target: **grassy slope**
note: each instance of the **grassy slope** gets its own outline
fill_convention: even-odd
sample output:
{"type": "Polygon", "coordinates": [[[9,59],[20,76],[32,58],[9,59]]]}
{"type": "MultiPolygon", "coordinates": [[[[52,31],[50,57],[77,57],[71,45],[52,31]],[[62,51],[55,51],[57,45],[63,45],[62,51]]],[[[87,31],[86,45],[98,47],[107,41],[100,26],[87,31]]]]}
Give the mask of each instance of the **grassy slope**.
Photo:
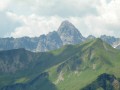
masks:
{"type": "MultiPolygon", "coordinates": [[[[73,55],[78,55],[78,56],[82,62],[79,66],[80,70],[79,69],[76,75],[75,72],[76,71],[68,70],[68,71],[65,69],[66,67],[61,70],[62,72],[63,70],[63,76],[61,76],[65,79],[56,84],[58,88],[58,90],[78,90],[84,87],[89,84],[97,78],[97,76],[101,75],[103,73],[108,73],[113,74],[117,77],[120,78],[120,71],[119,73],[120,65],[120,51],[117,50],[112,48],[112,47],[107,44],[99,39],[92,41],[89,41],[81,45],[76,45],[74,50],[76,50],[76,53],[73,55]],[[90,53],[94,55],[92,57],[90,60],[89,55],[90,53]],[[94,70],[93,68],[93,64],[96,64],[96,68],[94,70]],[[94,51],[90,52],[91,48],[94,51]]],[[[58,78],[60,74],[61,73],[56,73],[57,68],[61,65],[57,65],[49,70],[48,70],[50,74],[50,79],[55,83],[58,78]]],[[[70,63],[68,63],[68,66],[70,66],[70,63]]]]}
{"type": "MultiPolygon", "coordinates": [[[[108,73],[113,74],[117,77],[120,78],[120,71],[119,73],[120,65],[120,51],[112,48],[112,47],[107,44],[99,39],[95,39],[97,40],[93,40],[87,41],[81,44],[75,45],[76,46],[70,45],[64,46],[64,47],[57,50],[52,51],[45,53],[36,53],[34,56],[34,60],[28,64],[28,68],[25,69],[11,75],[10,74],[6,75],[7,74],[0,76],[0,85],[3,86],[8,84],[12,84],[19,83],[26,84],[30,82],[39,75],[43,72],[47,72],[49,73],[49,77],[47,77],[47,81],[48,79],[56,85],[58,90],[78,90],[84,87],[89,84],[93,81],[101,74],[105,72],[108,73]],[[58,78],[63,78],[63,81],[59,80],[59,82],[57,82],[58,80],[58,78]],[[60,75],[61,73],[61,77],[60,75]]],[[[43,82],[38,81],[35,84],[39,85],[39,82],[41,83],[43,82]]],[[[34,88],[37,87],[33,85],[34,88]]],[[[47,86],[42,85],[44,86],[43,88],[47,86]]],[[[36,88],[40,88],[40,85],[39,87],[36,88]]]]}

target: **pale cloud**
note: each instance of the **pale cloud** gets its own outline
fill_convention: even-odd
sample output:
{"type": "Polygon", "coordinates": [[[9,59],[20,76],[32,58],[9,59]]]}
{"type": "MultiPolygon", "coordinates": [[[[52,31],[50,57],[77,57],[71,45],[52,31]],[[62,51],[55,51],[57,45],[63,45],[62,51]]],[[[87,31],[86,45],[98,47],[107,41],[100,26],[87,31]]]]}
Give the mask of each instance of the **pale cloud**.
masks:
{"type": "Polygon", "coordinates": [[[90,34],[97,36],[103,35],[104,34],[113,36],[120,37],[119,34],[120,36],[120,12],[119,14],[120,8],[120,1],[118,0],[110,0],[112,1],[108,3],[104,0],[100,0],[98,5],[96,7],[98,14],[99,15],[93,15],[95,14],[84,16],[86,17],[81,17],[83,18],[77,20],[81,21],[82,19],[82,23],[85,23],[81,25],[84,25],[86,28],[80,27],[81,26],[80,23],[78,27],[82,33],[86,36],[90,34]],[[82,29],[84,30],[81,30],[82,29]]]}
{"type": "Polygon", "coordinates": [[[19,21],[14,20],[9,17],[6,13],[7,12],[0,11],[0,37],[1,37],[5,36],[9,34],[16,28],[21,26],[21,22],[19,21]]]}
{"type": "Polygon", "coordinates": [[[0,11],[1,11],[5,10],[8,6],[10,2],[10,0],[0,0],[0,11]]]}
{"type": "Polygon", "coordinates": [[[119,13],[120,9],[120,0],[113,0],[109,3],[106,3],[105,0],[101,0],[101,5],[97,7],[98,11],[100,15],[104,20],[105,23],[114,25],[115,24],[119,24],[120,20],[120,11],[119,13]]]}
{"type": "Polygon", "coordinates": [[[18,14],[22,14],[27,15],[33,13],[35,13],[41,16],[57,16],[55,15],[63,17],[78,16],[83,16],[89,14],[97,14],[96,8],[94,7],[97,3],[96,0],[49,0],[51,1],[45,0],[23,0],[25,1],[21,0],[11,0],[12,3],[11,4],[9,8],[9,10],[10,10],[17,13],[18,14]]]}
{"type": "MultiPolygon", "coordinates": [[[[118,36],[119,38],[120,32],[120,11],[119,13],[120,9],[120,1],[118,0],[110,0],[112,1],[108,3],[104,0],[100,0],[100,5],[96,6],[97,10],[99,14],[98,16],[94,16],[90,18],[87,19],[89,20],[85,21],[89,23],[88,27],[89,26],[91,26],[95,33],[96,35],[98,31],[98,35],[104,34],[118,36]]],[[[89,15],[88,17],[90,17],[89,15]]]]}
{"type": "Polygon", "coordinates": [[[2,10],[5,12],[7,12],[7,17],[11,19],[11,21],[23,23],[21,24],[23,25],[15,27],[17,26],[15,26],[11,32],[12,33],[7,34],[7,36],[20,37],[24,36],[28,36],[32,37],[41,35],[42,34],[46,34],[51,31],[55,30],[59,27],[60,23],[64,20],[68,20],[74,24],[80,31],[86,37],[91,34],[97,36],[97,37],[103,34],[112,35],[119,37],[120,33],[120,1],[118,0],[49,0],[51,1],[45,0],[10,0],[6,2],[3,1],[1,2],[0,8],[5,8],[0,10],[2,10]],[[4,4],[1,4],[2,3],[3,3],[4,2],[4,4]]]}
{"type": "Polygon", "coordinates": [[[22,20],[20,21],[24,24],[20,27],[18,27],[12,32],[11,32],[10,36],[17,37],[21,37],[26,36],[26,35],[31,37],[40,36],[42,34],[47,34],[47,33],[52,31],[57,30],[58,27],[63,20],[63,19],[57,16],[47,17],[41,17],[34,14],[33,14],[29,16],[18,16],[13,13],[8,13],[10,17],[14,19],[15,20],[22,20]]]}

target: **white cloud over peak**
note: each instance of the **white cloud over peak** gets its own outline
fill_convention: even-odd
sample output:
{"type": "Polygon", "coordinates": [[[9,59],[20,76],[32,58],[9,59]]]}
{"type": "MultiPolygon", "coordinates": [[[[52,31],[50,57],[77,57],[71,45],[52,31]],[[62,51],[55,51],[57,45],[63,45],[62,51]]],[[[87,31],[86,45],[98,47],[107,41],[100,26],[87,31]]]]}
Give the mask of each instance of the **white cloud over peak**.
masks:
{"type": "MultiPolygon", "coordinates": [[[[50,0],[52,1],[44,0],[0,0],[0,9],[2,12],[0,13],[7,13],[6,16],[10,20],[15,22],[14,24],[15,25],[12,29],[14,30],[9,30],[9,33],[7,33],[3,36],[10,36],[17,37],[28,36],[32,37],[41,35],[42,34],[46,34],[49,32],[57,29],[62,21],[67,19],[68,20],[76,26],[84,36],[87,36],[91,34],[97,36],[99,36],[103,34],[112,35],[119,37],[120,33],[120,0],[50,0]],[[17,22],[22,23],[19,26],[15,24],[17,22]]],[[[1,17],[4,20],[5,17],[1,16],[1,17]]],[[[8,19],[5,19],[5,23],[7,20],[8,19]]],[[[0,21],[1,23],[3,22],[1,21],[0,21]]],[[[13,24],[11,25],[12,27],[13,25],[13,24]]],[[[2,31],[0,31],[0,32],[4,32],[2,31]]]]}

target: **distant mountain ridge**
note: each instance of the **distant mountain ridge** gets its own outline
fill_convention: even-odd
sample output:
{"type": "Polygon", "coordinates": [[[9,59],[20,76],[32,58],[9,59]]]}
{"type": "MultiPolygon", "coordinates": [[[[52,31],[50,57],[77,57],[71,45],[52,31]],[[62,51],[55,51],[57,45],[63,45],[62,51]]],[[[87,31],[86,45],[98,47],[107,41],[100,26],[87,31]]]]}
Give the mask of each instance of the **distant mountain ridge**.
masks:
{"type": "Polygon", "coordinates": [[[38,44],[36,48],[36,51],[41,52],[52,50],[60,48],[62,45],[63,47],[63,43],[60,37],[56,31],[52,31],[54,32],[50,32],[49,34],[45,35],[41,35],[39,39],[38,44]]]}
{"type": "MultiPolygon", "coordinates": [[[[65,45],[71,44],[73,45],[78,44],[85,41],[86,40],[91,39],[95,39],[95,37],[91,35],[86,38],[83,36],[82,35],[80,32],[73,24],[66,20],[67,21],[63,21],[59,27],[57,31],[55,31],[51,32],[46,35],[41,35],[40,37],[36,37],[30,38],[30,37],[14,38],[0,38],[0,50],[8,50],[12,49],[25,48],[27,50],[29,50],[35,52],[44,52],[57,49],[65,45]]],[[[111,36],[102,35],[100,38],[104,41],[111,45],[115,48],[120,49],[120,38],[116,38],[111,36]]]]}
{"type": "Polygon", "coordinates": [[[82,35],[74,25],[68,21],[63,21],[60,26],[58,30],[59,31],[54,31],[49,33],[46,35],[42,35],[39,37],[30,38],[30,37],[14,38],[0,38],[0,50],[7,50],[11,49],[26,48],[24,49],[32,51],[37,52],[35,51],[39,52],[43,52],[51,50],[54,50],[59,48],[63,46],[63,45],[72,44],[77,44],[84,41],[85,39],[82,35]]]}
{"type": "Polygon", "coordinates": [[[103,36],[99,37],[104,41],[111,45],[112,47],[120,49],[119,46],[120,48],[120,38],[116,38],[112,36],[101,35],[103,36]]]}

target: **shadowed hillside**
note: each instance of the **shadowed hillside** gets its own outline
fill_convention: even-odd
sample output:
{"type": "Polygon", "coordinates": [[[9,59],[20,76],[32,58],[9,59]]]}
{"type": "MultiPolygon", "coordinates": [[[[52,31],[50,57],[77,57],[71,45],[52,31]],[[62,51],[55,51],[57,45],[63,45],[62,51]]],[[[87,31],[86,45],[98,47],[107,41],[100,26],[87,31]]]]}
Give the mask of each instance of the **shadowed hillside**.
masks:
{"type": "MultiPolygon", "coordinates": [[[[61,48],[53,51],[40,53],[35,53],[28,51],[24,49],[18,49],[5,51],[1,51],[0,54],[0,86],[1,90],[57,90],[79,90],[85,87],[96,80],[98,76],[99,76],[104,73],[113,74],[117,77],[115,78],[120,78],[120,71],[119,73],[120,65],[120,51],[113,48],[111,46],[104,42],[100,39],[91,39],[81,44],[73,45],[68,45],[64,46],[61,48]]],[[[107,88],[111,88],[108,83],[107,88]]],[[[115,89],[110,89],[113,90],[115,89]]]]}

